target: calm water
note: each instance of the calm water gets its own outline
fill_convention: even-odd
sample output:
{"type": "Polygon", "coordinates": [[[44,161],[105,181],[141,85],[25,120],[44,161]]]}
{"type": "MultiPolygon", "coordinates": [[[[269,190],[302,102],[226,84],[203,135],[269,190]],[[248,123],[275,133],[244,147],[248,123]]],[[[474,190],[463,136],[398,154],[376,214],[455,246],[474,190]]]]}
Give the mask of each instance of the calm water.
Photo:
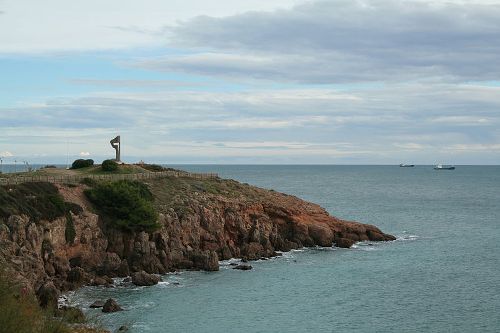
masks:
{"type": "MultiPolygon", "coordinates": [[[[42,164],[27,165],[22,162],[18,162],[17,164],[12,164],[0,163],[0,173],[9,173],[22,172],[26,172],[30,170],[37,170],[46,165],[42,164]]],[[[61,165],[57,165],[58,167],[65,168],[66,166],[61,165]]]]}
{"type": "Polygon", "coordinates": [[[103,315],[97,310],[88,310],[103,326],[114,329],[124,324],[129,326],[132,332],[480,332],[500,332],[500,166],[461,166],[453,171],[435,171],[430,167],[401,168],[392,166],[182,166],[187,170],[218,172],[221,176],[292,194],[320,204],[337,217],[375,224],[385,231],[398,236],[398,240],[390,243],[359,244],[353,249],[314,249],[287,253],[281,258],[253,263],[254,270],[243,272],[230,269],[224,264],[218,273],[185,272],[165,276],[162,284],[152,287],[120,287],[111,289],[88,287],[70,295],[71,303],[86,306],[96,299],[115,298],[128,310],[119,313],[103,315]]]}

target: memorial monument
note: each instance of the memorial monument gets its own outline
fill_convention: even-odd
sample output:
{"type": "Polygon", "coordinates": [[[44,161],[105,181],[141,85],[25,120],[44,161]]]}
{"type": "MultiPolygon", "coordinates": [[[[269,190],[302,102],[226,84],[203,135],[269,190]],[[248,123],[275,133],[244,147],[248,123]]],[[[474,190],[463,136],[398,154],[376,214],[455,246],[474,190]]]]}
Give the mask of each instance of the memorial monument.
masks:
{"type": "Polygon", "coordinates": [[[110,141],[111,146],[115,149],[116,155],[115,160],[117,163],[121,163],[120,156],[120,144],[121,146],[120,140],[120,136],[116,136],[115,138],[110,141]]]}

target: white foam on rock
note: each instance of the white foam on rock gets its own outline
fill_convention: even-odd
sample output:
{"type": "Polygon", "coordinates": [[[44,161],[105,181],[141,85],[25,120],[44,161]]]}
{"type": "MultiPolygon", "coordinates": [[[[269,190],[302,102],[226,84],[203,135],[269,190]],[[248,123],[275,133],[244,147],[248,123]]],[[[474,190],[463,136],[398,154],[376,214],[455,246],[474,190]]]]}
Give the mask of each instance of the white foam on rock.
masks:
{"type": "Polygon", "coordinates": [[[396,235],[396,241],[410,241],[419,239],[419,236],[410,234],[407,233],[407,231],[403,231],[403,233],[399,235],[396,235]]]}

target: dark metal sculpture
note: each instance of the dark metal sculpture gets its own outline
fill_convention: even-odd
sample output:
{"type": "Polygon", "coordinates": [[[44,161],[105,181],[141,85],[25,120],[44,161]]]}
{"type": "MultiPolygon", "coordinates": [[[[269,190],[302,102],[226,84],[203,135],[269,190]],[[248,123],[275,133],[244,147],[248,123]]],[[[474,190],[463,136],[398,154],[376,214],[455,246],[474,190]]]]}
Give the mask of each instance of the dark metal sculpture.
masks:
{"type": "Polygon", "coordinates": [[[115,149],[116,153],[116,156],[115,160],[116,162],[120,162],[120,136],[116,136],[115,138],[110,141],[111,146],[115,149]]]}

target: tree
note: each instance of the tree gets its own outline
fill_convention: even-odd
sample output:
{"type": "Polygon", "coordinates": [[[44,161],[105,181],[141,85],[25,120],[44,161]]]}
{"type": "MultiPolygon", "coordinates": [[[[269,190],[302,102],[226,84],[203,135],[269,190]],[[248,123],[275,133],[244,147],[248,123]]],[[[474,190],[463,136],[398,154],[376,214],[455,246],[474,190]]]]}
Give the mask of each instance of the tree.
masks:
{"type": "Polygon", "coordinates": [[[117,163],[113,160],[107,160],[103,161],[101,166],[102,170],[108,172],[112,172],[118,170],[118,163],[117,163]]]}
{"type": "Polygon", "coordinates": [[[157,221],[158,215],[153,205],[153,196],[145,184],[135,181],[121,180],[113,182],[102,183],[91,189],[85,191],[86,195],[89,199],[97,208],[99,212],[110,225],[116,228],[127,231],[153,231],[159,228],[157,221]]]}
{"type": "Polygon", "coordinates": [[[82,168],[89,167],[94,165],[94,161],[91,159],[76,159],[72,164],[71,169],[77,169],[82,168]]]}

